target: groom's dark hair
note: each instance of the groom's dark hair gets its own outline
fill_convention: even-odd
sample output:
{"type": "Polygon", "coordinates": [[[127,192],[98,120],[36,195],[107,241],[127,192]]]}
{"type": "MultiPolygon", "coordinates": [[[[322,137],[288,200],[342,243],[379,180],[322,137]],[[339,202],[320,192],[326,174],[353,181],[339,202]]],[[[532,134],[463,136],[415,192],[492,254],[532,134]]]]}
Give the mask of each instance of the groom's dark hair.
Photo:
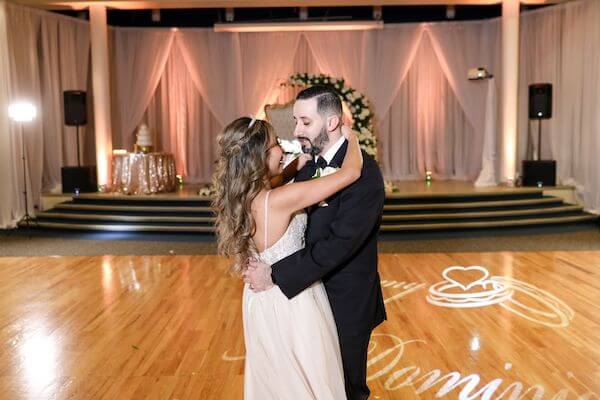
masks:
{"type": "Polygon", "coordinates": [[[340,99],[336,92],[330,87],[322,85],[317,85],[310,87],[303,90],[297,95],[296,100],[305,100],[317,97],[317,112],[322,115],[334,114],[340,117],[342,116],[342,104],[340,99]]]}

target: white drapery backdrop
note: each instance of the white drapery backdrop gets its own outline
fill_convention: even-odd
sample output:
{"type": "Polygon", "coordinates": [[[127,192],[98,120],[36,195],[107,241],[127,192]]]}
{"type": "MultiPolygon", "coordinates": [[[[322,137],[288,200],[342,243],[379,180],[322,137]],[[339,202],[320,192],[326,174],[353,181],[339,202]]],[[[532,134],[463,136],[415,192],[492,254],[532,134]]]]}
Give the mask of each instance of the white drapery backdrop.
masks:
{"type": "Polygon", "coordinates": [[[132,148],[135,141],[133,133],[143,116],[154,94],[162,75],[173,44],[174,33],[169,30],[122,29],[115,29],[114,41],[119,44],[115,47],[115,73],[114,77],[117,93],[116,97],[119,125],[118,146],[124,148],[132,148]]]}
{"type": "MultiPolygon", "coordinates": [[[[521,18],[520,77],[519,106],[520,158],[525,157],[527,149],[528,113],[528,87],[530,83],[547,82],[553,84],[554,100],[552,119],[542,121],[542,158],[557,160],[557,175],[559,182],[575,186],[587,209],[600,212],[600,165],[597,161],[600,150],[600,114],[597,110],[600,99],[600,26],[600,2],[593,0],[573,2],[525,14],[521,18]]],[[[537,123],[531,125],[531,137],[537,141],[537,123]]]]}
{"type": "Polygon", "coordinates": [[[176,41],[196,87],[222,126],[241,115],[255,114],[261,111],[267,103],[273,101],[277,94],[273,89],[281,78],[291,74],[291,67],[300,34],[296,32],[280,33],[218,34],[209,29],[182,29],[177,32],[176,41]]]}
{"type": "Polygon", "coordinates": [[[19,188],[15,171],[18,158],[17,154],[13,150],[13,137],[10,133],[10,123],[8,115],[8,105],[11,101],[9,80],[10,82],[9,48],[7,28],[8,22],[7,7],[5,2],[0,2],[0,133],[0,228],[12,226],[17,218],[21,213],[19,198],[19,188]]]}
{"type": "MultiPolygon", "coordinates": [[[[378,122],[386,117],[394,100],[398,95],[418,53],[421,59],[418,69],[430,64],[439,65],[429,44],[429,51],[419,51],[424,31],[422,25],[411,24],[404,26],[397,26],[378,32],[324,32],[317,35],[283,34],[275,36],[270,34],[251,35],[242,47],[239,41],[246,36],[237,34],[230,35],[216,34],[209,30],[181,30],[176,33],[172,57],[183,56],[190,76],[200,94],[202,108],[195,111],[206,114],[208,108],[214,119],[210,125],[221,127],[236,116],[258,112],[271,101],[289,99],[289,91],[280,89],[279,83],[298,70],[326,73],[335,76],[344,76],[348,84],[366,93],[373,105],[378,122]],[[292,61],[270,64],[270,69],[261,68],[258,61],[267,59],[267,54],[259,51],[267,48],[282,56],[277,59],[292,61]],[[327,52],[327,48],[338,42],[345,43],[346,47],[338,46],[343,53],[327,52]],[[222,87],[229,87],[232,93],[228,96],[208,95],[202,93],[226,93],[222,87]],[[384,73],[393,76],[392,80],[374,79],[384,73]],[[245,66],[244,73],[237,69],[234,59],[245,66]],[[340,56],[345,53],[350,54],[350,61],[346,62],[340,56]],[[205,43],[205,46],[191,46],[195,43],[205,43]],[[259,46],[268,39],[268,46],[259,46]],[[397,43],[404,43],[398,51],[397,43]],[[282,92],[288,93],[288,97],[281,96],[282,92]],[[200,63],[203,58],[211,61],[200,63]],[[391,73],[400,70],[400,75],[391,73]]],[[[427,88],[427,79],[422,79],[420,86],[413,89],[411,93],[420,95],[422,108],[414,109],[424,116],[414,129],[399,131],[389,124],[378,124],[378,135],[381,142],[381,161],[385,175],[393,175],[394,161],[404,149],[391,144],[401,144],[394,137],[400,135],[418,135],[429,127],[423,121],[444,116],[444,105],[450,101],[445,99],[438,106],[439,112],[428,112],[426,108],[432,98],[439,98],[439,93],[427,88]]],[[[441,157],[433,157],[418,170],[410,172],[400,170],[393,179],[407,179],[422,174],[428,169],[433,169],[437,177],[471,179],[477,176],[481,155],[481,146],[470,146],[466,147],[477,155],[473,157],[453,156],[446,161],[441,157]],[[477,160],[470,173],[462,173],[464,163],[477,160]],[[445,165],[438,168],[438,160],[445,165]]],[[[181,112],[166,108],[170,102],[164,108],[152,108],[152,117],[145,120],[161,120],[156,142],[183,143],[199,142],[192,137],[206,135],[206,132],[188,132],[198,125],[166,123],[167,119],[177,119],[181,112]],[[173,141],[173,132],[177,128],[179,140],[173,141]],[[162,109],[165,115],[160,115],[162,109]]],[[[188,156],[181,147],[174,153],[179,155],[180,170],[191,181],[208,181],[212,172],[212,158],[209,164],[188,156]],[[201,163],[207,167],[196,168],[200,175],[189,174],[193,163],[201,163]]],[[[430,141],[420,147],[423,151],[416,156],[425,156],[425,152],[442,154],[443,136],[450,125],[437,122],[437,145],[430,141]]],[[[414,107],[415,100],[399,104],[395,107],[414,107]]],[[[463,124],[455,124],[456,131],[463,135],[463,124]]],[[[443,93],[449,98],[456,97],[451,89],[443,93]]],[[[456,112],[460,112],[459,106],[451,114],[454,122],[456,112]]],[[[187,114],[187,119],[196,120],[195,116],[187,114]]],[[[214,137],[218,131],[212,131],[209,136],[214,137]]],[[[436,71],[444,74],[439,67],[436,71]]],[[[442,77],[441,82],[448,81],[442,77]]]]}
{"type": "MultiPolygon", "coordinates": [[[[214,137],[224,124],[239,115],[261,112],[263,105],[289,96],[291,90],[279,88],[279,82],[293,72],[321,72],[343,77],[371,99],[376,118],[376,130],[380,143],[380,160],[385,176],[391,179],[419,178],[428,169],[440,178],[475,179],[481,167],[486,116],[484,87],[463,78],[467,67],[486,66],[501,81],[499,20],[488,21],[387,26],[383,31],[310,34],[218,34],[206,29],[158,30],[152,29],[131,29],[115,28],[115,52],[120,60],[136,54],[125,62],[117,62],[116,86],[126,95],[115,96],[117,119],[114,142],[126,147],[133,143],[133,130],[143,119],[149,122],[164,150],[177,154],[179,170],[190,180],[208,181],[214,157],[214,137]],[[329,53],[327,43],[336,43],[329,53]]],[[[599,79],[600,1],[582,0],[522,14],[521,19],[521,73],[519,107],[519,157],[526,157],[528,148],[527,85],[534,82],[553,82],[555,98],[554,117],[544,122],[542,157],[557,159],[559,182],[576,185],[588,209],[600,211],[600,167],[594,162],[599,149],[600,120],[593,107],[600,100],[599,79]]],[[[9,87],[0,88],[0,104],[4,111],[9,100],[26,97],[37,105],[41,113],[36,121],[23,126],[27,154],[31,213],[40,202],[40,191],[54,189],[60,182],[60,166],[76,163],[75,130],[62,125],[62,90],[87,88],[89,58],[89,27],[88,22],[2,2],[0,28],[4,20],[7,34],[0,39],[0,74],[9,77],[9,87]]],[[[20,129],[0,113],[0,123],[9,134],[0,139],[2,166],[0,185],[5,189],[0,214],[0,227],[12,226],[23,213],[20,129]]],[[[94,142],[82,133],[84,157],[94,142]]],[[[498,138],[494,144],[497,154],[502,145],[498,138]]]]}
{"type": "Polygon", "coordinates": [[[187,182],[204,182],[211,177],[216,157],[216,143],[214,135],[222,129],[222,125],[213,114],[208,104],[199,93],[185,63],[179,47],[175,45],[166,65],[165,72],[162,77],[155,95],[152,100],[144,118],[145,122],[153,128],[154,140],[157,147],[177,155],[176,159],[177,171],[184,176],[187,182]],[[199,135],[198,132],[212,133],[199,135]]]}
{"type": "MultiPolygon", "coordinates": [[[[33,214],[40,207],[42,190],[53,190],[60,184],[60,167],[66,165],[76,165],[77,159],[75,128],[64,126],[62,94],[64,90],[86,90],[89,60],[89,26],[87,22],[10,3],[1,2],[0,7],[1,19],[6,25],[6,36],[0,32],[0,57],[3,61],[0,65],[0,91],[4,92],[0,97],[2,133],[0,156],[4,164],[0,176],[0,186],[3,193],[0,215],[0,228],[11,227],[26,213],[23,195],[22,139],[25,144],[29,214],[33,214]],[[37,108],[38,116],[33,122],[18,124],[4,120],[9,102],[18,100],[31,101],[37,108]],[[1,86],[8,82],[8,96],[1,86]]],[[[81,129],[84,147],[86,142],[85,129],[81,129]]]]}

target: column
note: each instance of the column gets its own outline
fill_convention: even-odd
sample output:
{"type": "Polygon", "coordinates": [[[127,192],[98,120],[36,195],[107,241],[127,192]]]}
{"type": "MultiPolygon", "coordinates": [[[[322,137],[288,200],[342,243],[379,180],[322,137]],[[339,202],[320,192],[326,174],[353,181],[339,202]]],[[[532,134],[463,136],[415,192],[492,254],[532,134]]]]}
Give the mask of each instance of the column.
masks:
{"type": "Polygon", "coordinates": [[[92,75],[95,133],[97,172],[98,184],[101,186],[110,185],[111,174],[110,174],[112,150],[112,144],[110,94],[110,79],[108,55],[108,35],[107,16],[106,5],[94,4],[90,6],[90,15],[92,75]]]}
{"type": "Polygon", "coordinates": [[[519,0],[503,0],[502,7],[502,61],[503,69],[502,98],[503,102],[502,109],[503,132],[502,134],[503,152],[502,156],[501,181],[508,182],[514,181],[516,175],[517,165],[517,132],[519,61],[519,20],[520,4],[519,0]]]}

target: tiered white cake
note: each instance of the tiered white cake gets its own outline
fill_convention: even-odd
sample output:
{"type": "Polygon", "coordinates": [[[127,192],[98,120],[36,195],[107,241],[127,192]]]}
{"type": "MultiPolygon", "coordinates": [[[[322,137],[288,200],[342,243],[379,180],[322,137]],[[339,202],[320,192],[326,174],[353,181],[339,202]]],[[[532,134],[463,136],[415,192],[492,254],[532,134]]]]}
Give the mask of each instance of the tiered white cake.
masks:
{"type": "Polygon", "coordinates": [[[148,153],[153,152],[153,143],[152,139],[151,132],[147,125],[143,123],[139,128],[137,134],[137,139],[134,150],[135,152],[148,153]]]}

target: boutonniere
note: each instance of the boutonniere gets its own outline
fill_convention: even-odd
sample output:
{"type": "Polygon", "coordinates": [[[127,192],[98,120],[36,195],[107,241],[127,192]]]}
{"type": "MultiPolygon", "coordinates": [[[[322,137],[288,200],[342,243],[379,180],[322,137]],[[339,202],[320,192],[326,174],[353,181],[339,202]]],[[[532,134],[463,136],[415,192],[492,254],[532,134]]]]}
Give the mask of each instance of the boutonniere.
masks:
{"type": "Polygon", "coordinates": [[[318,168],[312,178],[317,178],[326,176],[331,174],[339,170],[339,168],[328,166],[325,168],[318,168]]]}
{"type": "MultiPolygon", "coordinates": [[[[318,168],[312,178],[317,178],[326,176],[331,174],[339,170],[339,168],[335,167],[328,166],[325,168],[318,168]]],[[[329,205],[325,201],[321,201],[318,205],[318,207],[326,207],[329,205]]]]}

